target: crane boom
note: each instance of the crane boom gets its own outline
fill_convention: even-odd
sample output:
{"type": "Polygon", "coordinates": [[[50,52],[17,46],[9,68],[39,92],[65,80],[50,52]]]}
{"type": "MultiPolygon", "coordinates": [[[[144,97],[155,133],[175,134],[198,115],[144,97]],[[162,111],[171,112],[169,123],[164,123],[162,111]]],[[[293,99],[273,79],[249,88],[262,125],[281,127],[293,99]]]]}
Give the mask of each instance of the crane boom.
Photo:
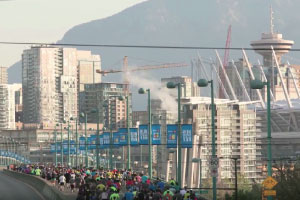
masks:
{"type": "MultiPolygon", "coordinates": [[[[165,63],[167,64],[157,65],[149,65],[138,67],[137,68],[127,69],[127,72],[133,72],[147,70],[159,69],[166,68],[184,67],[186,67],[189,65],[185,63],[165,63]]],[[[111,73],[115,73],[126,72],[123,70],[96,70],[96,72],[101,74],[104,75],[111,73]]]]}

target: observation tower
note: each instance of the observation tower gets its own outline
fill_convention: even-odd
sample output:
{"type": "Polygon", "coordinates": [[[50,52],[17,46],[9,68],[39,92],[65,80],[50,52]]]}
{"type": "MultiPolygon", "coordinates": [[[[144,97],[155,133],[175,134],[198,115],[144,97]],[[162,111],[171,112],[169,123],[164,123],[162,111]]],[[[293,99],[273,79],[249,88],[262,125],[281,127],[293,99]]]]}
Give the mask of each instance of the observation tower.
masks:
{"type": "Polygon", "coordinates": [[[284,54],[288,53],[294,43],[294,41],[290,40],[286,40],[282,38],[282,34],[278,33],[274,33],[273,15],[273,11],[271,6],[270,8],[270,32],[268,33],[262,33],[262,37],[260,40],[254,41],[251,42],[251,45],[255,51],[257,53],[263,56],[263,61],[264,67],[269,67],[274,66],[273,63],[274,63],[271,48],[271,46],[273,46],[279,65],[281,62],[281,56],[284,54]]]}

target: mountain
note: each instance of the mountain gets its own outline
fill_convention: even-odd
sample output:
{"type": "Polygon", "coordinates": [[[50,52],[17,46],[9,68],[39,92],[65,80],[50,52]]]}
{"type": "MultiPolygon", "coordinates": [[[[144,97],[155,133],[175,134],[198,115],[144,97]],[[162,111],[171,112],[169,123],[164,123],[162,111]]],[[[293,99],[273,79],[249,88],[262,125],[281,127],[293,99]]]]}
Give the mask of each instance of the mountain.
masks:
{"type": "MultiPolygon", "coordinates": [[[[194,0],[182,1],[184,0],[150,0],[131,7],[117,14],[103,19],[96,20],[75,26],[65,33],[64,37],[57,43],[101,44],[140,45],[201,46],[220,47],[224,47],[227,35],[227,29],[230,24],[232,25],[232,47],[250,47],[250,41],[259,39],[261,33],[269,31],[269,1],[249,0],[245,1],[231,0],[224,1],[220,0],[208,0],[204,1],[194,0]]],[[[196,57],[198,51],[201,56],[210,57],[214,59],[215,55],[213,50],[199,50],[159,49],[133,48],[115,48],[79,47],[79,49],[90,50],[95,54],[100,54],[102,59],[102,69],[121,68],[121,60],[124,56],[128,56],[130,66],[168,62],[183,62],[190,63],[191,59],[196,57]],[[116,61],[120,61],[115,65],[116,61]]],[[[282,1],[276,0],[273,6],[275,13],[275,29],[279,27],[285,39],[295,40],[294,48],[299,47],[298,43],[300,30],[297,26],[300,16],[295,14],[300,6],[300,2],[291,0],[287,1],[282,1]]],[[[190,69],[178,69],[174,70],[158,70],[147,71],[148,75],[157,78],[175,75],[190,75],[190,69]]],[[[120,75],[108,75],[103,81],[115,81],[120,80],[120,75]]],[[[237,58],[241,57],[241,51],[231,51],[230,54],[233,58],[237,58]]],[[[249,52],[250,57],[256,60],[259,56],[249,52]]],[[[14,72],[13,68],[20,67],[16,65],[9,70],[14,72]]],[[[221,56],[225,53],[220,51],[221,56]]],[[[10,78],[14,75],[10,73],[10,78]]]]}

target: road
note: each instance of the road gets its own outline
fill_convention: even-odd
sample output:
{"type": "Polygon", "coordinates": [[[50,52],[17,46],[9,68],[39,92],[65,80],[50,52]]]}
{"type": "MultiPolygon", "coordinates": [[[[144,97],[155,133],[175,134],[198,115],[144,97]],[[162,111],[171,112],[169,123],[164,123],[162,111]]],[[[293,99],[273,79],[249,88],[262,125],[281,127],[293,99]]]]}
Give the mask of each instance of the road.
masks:
{"type": "Polygon", "coordinates": [[[29,186],[13,178],[6,175],[2,172],[0,172],[0,200],[18,200],[22,199],[27,200],[43,200],[43,198],[35,191],[29,186]]]}

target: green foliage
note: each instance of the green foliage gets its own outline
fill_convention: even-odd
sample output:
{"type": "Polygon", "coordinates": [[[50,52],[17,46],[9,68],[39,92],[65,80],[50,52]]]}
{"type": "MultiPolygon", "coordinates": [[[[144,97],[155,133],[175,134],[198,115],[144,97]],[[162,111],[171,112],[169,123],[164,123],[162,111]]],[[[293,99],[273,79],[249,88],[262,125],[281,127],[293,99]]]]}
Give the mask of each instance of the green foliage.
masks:
{"type": "Polygon", "coordinates": [[[276,164],[275,167],[277,170],[275,171],[276,175],[275,177],[278,182],[274,189],[276,190],[278,200],[299,200],[300,198],[300,169],[299,160],[298,160],[295,165],[281,162],[280,164],[276,164]]]}
{"type": "MultiPolygon", "coordinates": [[[[252,189],[248,190],[239,189],[238,192],[238,199],[241,200],[261,200],[261,186],[257,184],[254,184],[252,187],[252,189]]],[[[225,200],[235,200],[235,193],[234,193],[231,195],[228,194],[228,192],[225,196],[225,200]]]]}

